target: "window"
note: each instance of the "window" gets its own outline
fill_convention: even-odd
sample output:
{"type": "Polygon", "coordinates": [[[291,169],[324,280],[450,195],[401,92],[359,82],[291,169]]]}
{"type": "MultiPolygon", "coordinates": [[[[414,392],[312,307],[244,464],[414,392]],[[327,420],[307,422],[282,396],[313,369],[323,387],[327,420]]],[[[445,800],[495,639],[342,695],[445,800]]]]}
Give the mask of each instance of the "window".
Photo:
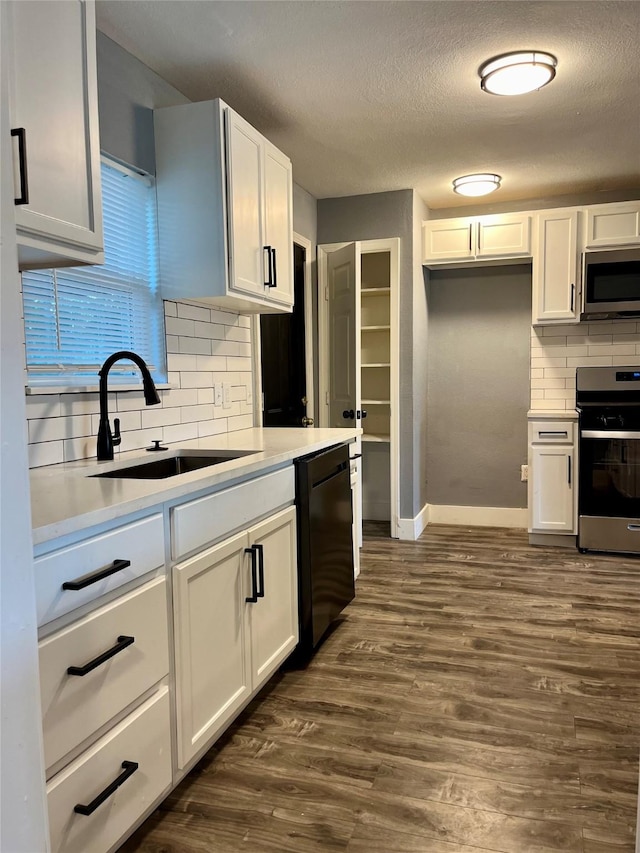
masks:
{"type": "MultiPolygon", "coordinates": [[[[22,274],[22,283],[28,380],[30,385],[64,384],[91,385],[98,383],[98,371],[106,358],[117,350],[132,350],[144,359],[156,380],[166,379],[163,307],[158,285],[156,198],[154,180],[103,158],[101,169],[105,252],[105,263],[101,265],[27,271],[22,274]]],[[[130,362],[116,362],[110,373],[110,381],[123,381],[139,372],[130,362]]]]}

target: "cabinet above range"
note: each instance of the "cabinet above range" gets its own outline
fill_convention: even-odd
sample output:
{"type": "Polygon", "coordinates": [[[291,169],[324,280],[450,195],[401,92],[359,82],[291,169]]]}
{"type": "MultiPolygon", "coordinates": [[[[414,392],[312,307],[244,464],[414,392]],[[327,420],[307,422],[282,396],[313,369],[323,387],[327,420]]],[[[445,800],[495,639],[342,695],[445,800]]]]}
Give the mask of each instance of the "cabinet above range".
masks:
{"type": "Polygon", "coordinates": [[[159,241],[161,288],[166,298],[191,299],[244,313],[290,312],[293,305],[293,259],[292,172],[290,160],[220,99],[155,110],[154,116],[156,149],[159,241]]]}
{"type": "Polygon", "coordinates": [[[531,256],[531,217],[528,213],[469,217],[443,220],[430,220],[423,223],[423,263],[429,267],[444,264],[478,261],[486,259],[527,258],[531,256]]]}

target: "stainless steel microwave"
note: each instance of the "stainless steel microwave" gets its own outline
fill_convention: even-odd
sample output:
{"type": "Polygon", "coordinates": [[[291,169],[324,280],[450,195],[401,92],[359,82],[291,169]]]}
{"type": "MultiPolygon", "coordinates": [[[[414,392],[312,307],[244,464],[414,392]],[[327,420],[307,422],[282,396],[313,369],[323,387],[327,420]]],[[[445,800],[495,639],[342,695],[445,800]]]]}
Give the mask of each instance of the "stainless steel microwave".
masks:
{"type": "Polygon", "coordinates": [[[584,307],[581,316],[582,320],[640,316],[640,248],[630,248],[585,253],[584,266],[584,307]]]}

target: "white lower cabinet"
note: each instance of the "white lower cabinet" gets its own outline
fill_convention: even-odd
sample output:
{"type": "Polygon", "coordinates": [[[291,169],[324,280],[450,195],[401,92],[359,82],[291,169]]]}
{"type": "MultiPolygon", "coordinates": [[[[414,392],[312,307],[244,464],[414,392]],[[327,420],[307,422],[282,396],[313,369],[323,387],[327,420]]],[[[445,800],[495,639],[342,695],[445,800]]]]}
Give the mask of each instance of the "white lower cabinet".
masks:
{"type": "Polygon", "coordinates": [[[298,638],[296,533],[295,506],[289,508],[176,566],[173,570],[178,752],[178,765],[181,770],[223,731],[240,709],[295,647],[298,638]]]}
{"type": "Polygon", "coordinates": [[[530,532],[573,534],[577,534],[577,456],[575,448],[575,427],[574,423],[548,421],[529,423],[530,444],[529,453],[529,512],[530,532]]]}
{"type": "Polygon", "coordinates": [[[163,687],[66,768],[51,779],[47,786],[51,849],[52,853],[104,853],[115,845],[136,821],[170,786],[172,781],[169,692],[167,687],[163,687]]]}

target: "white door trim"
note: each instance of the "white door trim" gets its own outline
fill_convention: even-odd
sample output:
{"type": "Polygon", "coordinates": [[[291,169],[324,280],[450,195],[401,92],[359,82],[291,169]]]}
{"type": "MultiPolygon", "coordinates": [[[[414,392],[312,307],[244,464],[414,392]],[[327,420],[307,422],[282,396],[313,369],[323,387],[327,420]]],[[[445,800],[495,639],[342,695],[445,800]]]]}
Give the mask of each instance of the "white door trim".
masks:
{"type": "MultiPolygon", "coordinates": [[[[305,249],[304,279],[305,317],[304,316],[305,335],[306,395],[308,400],[307,409],[307,416],[315,419],[314,412],[314,358],[313,333],[314,329],[313,316],[313,307],[312,256],[313,245],[309,239],[293,231],[292,252],[294,243],[305,249]]],[[[260,314],[252,314],[251,320],[252,357],[254,400],[253,425],[260,428],[263,424],[262,385],[260,314]]]]}

